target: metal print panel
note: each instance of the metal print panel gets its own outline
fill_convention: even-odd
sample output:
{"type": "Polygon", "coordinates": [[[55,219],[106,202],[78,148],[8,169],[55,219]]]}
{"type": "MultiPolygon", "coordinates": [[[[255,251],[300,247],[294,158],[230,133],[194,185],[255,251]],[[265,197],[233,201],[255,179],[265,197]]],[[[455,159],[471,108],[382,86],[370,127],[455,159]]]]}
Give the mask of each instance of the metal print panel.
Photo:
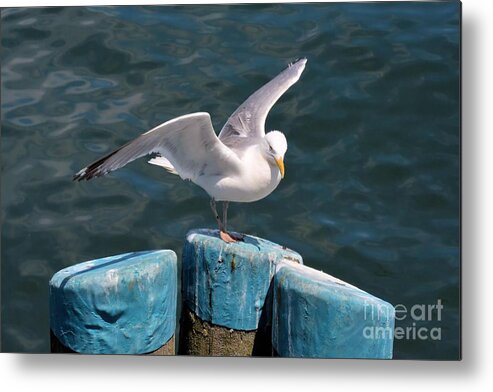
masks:
{"type": "Polygon", "coordinates": [[[1,210],[1,347],[4,352],[73,352],[103,354],[296,357],[460,360],[460,339],[460,2],[385,2],[159,6],[123,6],[2,8],[1,13],[1,210]]]}

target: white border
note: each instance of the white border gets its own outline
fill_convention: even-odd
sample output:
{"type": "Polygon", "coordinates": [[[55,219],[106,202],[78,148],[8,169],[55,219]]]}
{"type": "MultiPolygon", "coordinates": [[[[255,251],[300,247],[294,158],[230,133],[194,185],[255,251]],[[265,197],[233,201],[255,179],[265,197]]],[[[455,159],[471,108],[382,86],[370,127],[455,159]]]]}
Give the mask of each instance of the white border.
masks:
{"type": "MultiPolygon", "coordinates": [[[[492,384],[491,358],[493,354],[492,339],[492,299],[493,255],[491,251],[493,213],[493,125],[490,120],[492,110],[493,64],[492,58],[493,26],[492,0],[464,0],[463,5],[463,184],[463,358],[462,362],[392,361],[313,360],[205,358],[118,357],[31,355],[1,354],[0,359],[0,376],[4,386],[21,390],[25,388],[37,392],[45,388],[50,390],[97,391],[111,390],[128,391],[183,390],[212,391],[253,390],[283,390],[324,391],[335,390],[380,391],[483,390],[492,384]]],[[[64,1],[44,1],[42,5],[145,4],[164,3],[153,1],[64,1]]],[[[2,0],[1,6],[41,5],[33,2],[2,0]]],[[[202,0],[176,3],[207,3],[202,0]]],[[[239,1],[216,1],[215,3],[231,3],[239,1]]]]}

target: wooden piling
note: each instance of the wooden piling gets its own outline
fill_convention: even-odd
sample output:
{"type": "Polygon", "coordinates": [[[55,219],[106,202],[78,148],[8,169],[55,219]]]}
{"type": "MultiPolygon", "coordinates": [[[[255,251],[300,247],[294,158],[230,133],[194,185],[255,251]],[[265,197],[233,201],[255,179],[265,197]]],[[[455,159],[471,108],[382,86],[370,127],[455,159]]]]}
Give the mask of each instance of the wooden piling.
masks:
{"type": "MultiPolygon", "coordinates": [[[[276,244],[253,236],[245,236],[244,241],[228,244],[220,239],[217,231],[201,229],[189,232],[184,245],[182,267],[182,308],[179,353],[186,355],[211,356],[269,356],[333,358],[392,358],[395,311],[392,305],[332,276],[302,265],[302,257],[297,253],[276,244]]],[[[99,354],[130,354],[175,355],[175,344],[177,285],[177,265],[175,253],[168,250],[129,253],[81,263],[57,272],[50,281],[50,333],[52,352],[99,354]]]]}
{"type": "Polygon", "coordinates": [[[287,261],[277,264],[273,287],[274,296],[273,309],[272,344],[276,353],[283,357],[356,358],[371,358],[388,359],[392,358],[395,313],[392,305],[334,277],[308,267],[287,261]]]}
{"type": "Polygon", "coordinates": [[[217,230],[202,229],[189,232],[184,247],[182,263],[182,295],[183,299],[179,353],[186,355],[211,356],[232,356],[271,355],[271,320],[272,298],[271,282],[276,269],[275,265],[285,258],[296,263],[302,263],[302,258],[298,253],[271,242],[252,236],[246,236],[242,242],[227,244],[219,238],[217,230]]]}
{"type": "Polygon", "coordinates": [[[177,291],[177,265],[176,254],[169,250],[153,251],[135,252],[84,262],[64,269],[56,273],[50,281],[50,312],[51,346],[52,352],[69,352],[93,354],[138,354],[175,355],[175,342],[177,291]]]}

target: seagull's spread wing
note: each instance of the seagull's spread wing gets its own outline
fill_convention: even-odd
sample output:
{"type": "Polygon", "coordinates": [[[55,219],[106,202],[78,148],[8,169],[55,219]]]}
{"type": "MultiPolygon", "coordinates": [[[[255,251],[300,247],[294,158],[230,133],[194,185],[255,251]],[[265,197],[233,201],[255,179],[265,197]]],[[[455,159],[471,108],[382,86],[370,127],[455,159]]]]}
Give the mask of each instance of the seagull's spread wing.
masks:
{"type": "Polygon", "coordinates": [[[239,169],[240,162],[236,154],[232,151],[219,140],[215,133],[208,113],[194,113],[179,117],[164,123],[145,133],[111,153],[81,170],[74,176],[74,180],[90,179],[94,177],[101,176],[124,166],[128,163],[138,158],[152,153],[156,153],[165,158],[180,176],[180,178],[194,180],[203,175],[227,175],[235,172],[239,169]]]}
{"type": "Polygon", "coordinates": [[[273,79],[258,90],[253,94],[242,104],[238,108],[230,117],[222,129],[219,135],[219,139],[228,146],[233,147],[243,142],[240,138],[256,138],[265,136],[265,120],[271,108],[277,101],[288,89],[291,86],[298,81],[305,67],[306,62],[306,58],[302,58],[292,63],[283,71],[273,79]]]}

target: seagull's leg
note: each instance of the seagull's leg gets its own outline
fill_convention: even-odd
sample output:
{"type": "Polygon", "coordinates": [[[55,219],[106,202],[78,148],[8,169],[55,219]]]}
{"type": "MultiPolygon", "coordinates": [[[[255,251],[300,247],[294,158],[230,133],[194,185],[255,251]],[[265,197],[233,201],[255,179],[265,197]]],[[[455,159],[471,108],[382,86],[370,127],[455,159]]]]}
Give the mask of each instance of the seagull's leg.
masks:
{"type": "Polygon", "coordinates": [[[216,220],[220,231],[225,231],[224,226],[220,219],[219,215],[216,208],[216,203],[214,198],[212,198],[210,202],[210,206],[216,220]]]}
{"type": "Polygon", "coordinates": [[[239,234],[235,234],[227,232],[227,213],[229,205],[229,201],[223,201],[223,222],[224,232],[231,238],[236,242],[237,241],[243,241],[244,239],[244,235],[239,234]]]}
{"type": "Polygon", "coordinates": [[[227,243],[235,242],[238,240],[236,240],[229,235],[226,231],[224,226],[220,219],[219,215],[216,208],[216,203],[214,198],[212,198],[210,202],[210,204],[211,208],[219,227],[220,237],[221,239],[227,243]]]}
{"type": "Polygon", "coordinates": [[[227,212],[229,204],[229,202],[227,201],[223,201],[223,221],[224,231],[227,231],[227,212]]]}

